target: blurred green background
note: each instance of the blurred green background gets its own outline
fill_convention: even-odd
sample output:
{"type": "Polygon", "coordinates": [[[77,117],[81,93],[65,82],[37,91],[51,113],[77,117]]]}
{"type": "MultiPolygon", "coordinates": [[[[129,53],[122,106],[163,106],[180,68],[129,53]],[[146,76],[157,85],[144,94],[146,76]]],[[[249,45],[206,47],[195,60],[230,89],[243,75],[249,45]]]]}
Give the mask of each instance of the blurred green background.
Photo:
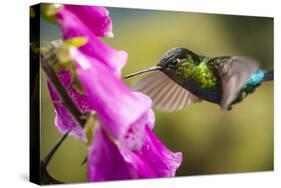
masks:
{"type": "MultiPolygon", "coordinates": [[[[154,130],[160,139],[170,150],[183,153],[183,162],[177,172],[177,176],[223,173],[229,173],[273,170],[273,81],[259,87],[254,94],[248,96],[242,103],[235,105],[232,111],[226,112],[221,112],[219,106],[206,102],[195,104],[181,112],[167,113],[156,111],[156,125],[154,130]]],[[[235,55],[251,57],[257,59],[265,69],[273,69],[273,18],[253,17],[195,13],[166,11],[146,10],[115,8],[109,8],[110,14],[113,21],[114,38],[103,40],[115,48],[127,51],[129,55],[128,63],[123,72],[124,75],[156,64],[164,52],[173,47],[185,47],[199,54],[210,56],[235,55]]],[[[81,142],[73,137],[69,137],[53,158],[48,167],[50,174],[54,177],[64,182],[77,182],[86,181],[86,165],[80,166],[86,155],[87,150],[81,142]]],[[[41,158],[43,158],[61,136],[54,126],[54,110],[46,85],[46,79],[42,71],[41,106],[41,158]]],[[[56,25],[43,21],[41,21],[41,40],[52,40],[60,38],[60,31],[56,25]]],[[[136,77],[126,81],[129,85],[140,77],[136,77]]]]}

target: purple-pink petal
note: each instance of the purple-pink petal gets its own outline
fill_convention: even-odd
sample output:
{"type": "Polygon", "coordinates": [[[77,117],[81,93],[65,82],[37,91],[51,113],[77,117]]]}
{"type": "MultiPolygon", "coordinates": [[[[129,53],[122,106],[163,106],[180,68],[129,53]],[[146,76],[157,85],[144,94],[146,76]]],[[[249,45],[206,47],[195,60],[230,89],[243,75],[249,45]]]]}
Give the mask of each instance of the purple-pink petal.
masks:
{"type": "MultiPolygon", "coordinates": [[[[116,139],[122,142],[126,139],[127,133],[131,128],[137,128],[142,135],[145,124],[147,123],[143,119],[147,114],[151,107],[151,102],[149,98],[140,94],[136,94],[129,90],[129,88],[115,75],[112,72],[109,68],[99,61],[93,58],[91,58],[85,55],[78,49],[71,49],[71,56],[74,60],[76,64],[76,71],[81,84],[85,91],[85,94],[88,96],[89,104],[95,109],[96,113],[105,129],[116,139]]],[[[142,140],[134,139],[135,142],[142,142],[142,140]]],[[[139,144],[132,144],[132,146],[136,146],[139,144]]]]}
{"type": "MultiPolygon", "coordinates": [[[[61,8],[57,15],[58,21],[62,31],[64,39],[69,39],[75,37],[87,37],[87,43],[79,48],[85,54],[98,60],[111,68],[116,75],[121,75],[121,70],[127,62],[127,53],[124,51],[118,51],[106,44],[98,38],[92,30],[90,30],[88,26],[77,17],[77,15],[73,14],[73,10],[80,11],[80,6],[71,7],[71,11],[66,8],[61,8]]],[[[99,11],[99,9],[94,7],[91,11],[99,11]]],[[[97,30],[103,28],[96,28],[97,30]]]]}
{"type": "Polygon", "coordinates": [[[93,6],[86,6],[68,5],[64,5],[64,8],[68,10],[77,16],[84,24],[87,27],[97,36],[112,36],[112,22],[110,16],[109,18],[109,13],[107,9],[103,7],[93,6]]]}
{"type": "MultiPolygon", "coordinates": [[[[151,128],[151,130],[154,126],[155,120],[154,112],[150,109],[149,110],[138,118],[135,122],[130,125],[130,127],[126,133],[124,137],[124,138],[119,140],[123,147],[124,145],[126,149],[133,150],[139,151],[143,145],[145,134],[145,127],[147,126],[151,128]]],[[[138,97],[140,101],[141,101],[145,104],[147,104],[150,106],[151,106],[151,102],[150,98],[145,95],[142,94],[137,92],[134,92],[134,95],[138,97]]]]}
{"type": "Polygon", "coordinates": [[[182,153],[174,153],[167,149],[160,141],[148,126],[145,129],[145,139],[141,151],[138,152],[136,151],[131,152],[127,150],[121,149],[121,152],[125,160],[133,166],[133,168],[137,170],[140,178],[146,178],[167,177],[171,177],[175,176],[176,170],[180,165],[182,161],[182,153]]]}
{"type": "Polygon", "coordinates": [[[101,128],[97,128],[95,132],[93,143],[89,150],[88,157],[88,181],[95,181],[116,180],[124,180],[129,178],[132,176],[131,173],[118,148],[107,136],[105,132],[101,128]]]}
{"type": "MultiPolygon", "coordinates": [[[[77,122],[72,116],[70,113],[64,106],[61,102],[60,98],[56,91],[53,87],[49,81],[48,83],[48,87],[50,94],[51,97],[54,104],[56,115],[55,120],[55,124],[59,131],[63,134],[67,132],[71,129],[72,129],[70,134],[74,136],[79,139],[86,141],[85,133],[84,132],[77,122]]],[[[81,111],[82,112],[86,112],[90,110],[90,108],[88,100],[86,96],[82,94],[81,94],[74,88],[70,86],[70,85],[72,81],[71,73],[67,70],[63,70],[58,73],[58,76],[61,82],[66,89],[73,100],[77,106],[81,111]]]]}
{"type": "Polygon", "coordinates": [[[167,149],[157,138],[149,127],[146,127],[145,140],[144,144],[142,147],[141,151],[132,151],[121,148],[109,138],[105,131],[99,127],[95,133],[93,144],[90,148],[88,156],[88,181],[95,181],[117,180],[128,179],[149,178],[170,177],[175,176],[176,169],[178,168],[181,163],[182,159],[181,153],[174,153],[167,149]]]}

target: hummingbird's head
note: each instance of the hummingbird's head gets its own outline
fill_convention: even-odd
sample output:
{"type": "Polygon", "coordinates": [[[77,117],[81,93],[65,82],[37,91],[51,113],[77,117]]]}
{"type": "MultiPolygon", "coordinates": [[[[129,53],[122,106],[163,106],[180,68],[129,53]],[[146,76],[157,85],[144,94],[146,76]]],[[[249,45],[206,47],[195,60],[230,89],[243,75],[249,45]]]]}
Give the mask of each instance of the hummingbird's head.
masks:
{"type": "Polygon", "coordinates": [[[128,75],[124,77],[125,79],[128,78],[147,72],[158,70],[159,70],[166,73],[171,73],[184,62],[187,60],[185,59],[190,59],[190,61],[193,61],[189,63],[198,62],[198,55],[197,55],[191,51],[185,48],[172,48],[165,53],[160,60],[160,62],[155,66],[136,72],[128,75]]]}
{"type": "Polygon", "coordinates": [[[165,53],[160,60],[159,64],[156,65],[160,67],[164,71],[169,71],[174,70],[179,66],[180,66],[182,62],[186,61],[187,57],[190,56],[193,60],[193,56],[194,57],[198,56],[189,50],[185,48],[172,48],[165,53]]]}

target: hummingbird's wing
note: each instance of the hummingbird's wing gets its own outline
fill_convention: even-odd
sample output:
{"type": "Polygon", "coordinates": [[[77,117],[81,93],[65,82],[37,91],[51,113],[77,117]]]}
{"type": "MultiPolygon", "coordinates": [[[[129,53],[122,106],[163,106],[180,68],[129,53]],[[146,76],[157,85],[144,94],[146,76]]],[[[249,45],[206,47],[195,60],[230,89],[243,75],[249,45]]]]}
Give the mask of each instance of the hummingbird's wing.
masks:
{"type": "Polygon", "coordinates": [[[247,58],[239,57],[231,57],[223,62],[221,66],[219,67],[218,72],[221,81],[222,95],[221,103],[220,105],[222,110],[229,110],[231,106],[231,105],[238,96],[241,89],[245,83],[249,78],[252,74],[258,70],[258,64],[253,60],[247,58]]]}
{"type": "Polygon", "coordinates": [[[178,111],[186,107],[195,102],[201,101],[200,100],[200,99],[192,94],[172,80],[163,73],[159,71],[155,71],[151,73],[150,73],[142,78],[138,81],[136,83],[133,87],[134,90],[139,91],[147,95],[151,98],[153,103],[153,107],[154,107],[163,111],[178,111]]]}

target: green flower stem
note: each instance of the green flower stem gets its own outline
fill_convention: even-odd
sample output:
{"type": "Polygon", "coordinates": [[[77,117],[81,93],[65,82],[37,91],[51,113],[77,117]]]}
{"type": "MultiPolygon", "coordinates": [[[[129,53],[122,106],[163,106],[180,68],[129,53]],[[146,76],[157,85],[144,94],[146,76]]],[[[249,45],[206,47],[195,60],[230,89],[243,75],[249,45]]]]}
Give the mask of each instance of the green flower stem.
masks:
{"type": "Polygon", "coordinates": [[[50,175],[49,174],[47,170],[47,166],[49,162],[51,159],[63,142],[68,136],[71,130],[70,130],[62,136],[57,143],[50,151],[46,156],[41,162],[41,184],[62,184],[64,183],[54,178],[50,175]]]}
{"type": "Polygon", "coordinates": [[[53,156],[57,150],[64,141],[68,136],[71,130],[69,131],[63,135],[61,139],[59,139],[59,141],[57,143],[50,151],[42,161],[42,165],[45,169],[46,167],[53,156]]]}
{"type": "MultiPolygon", "coordinates": [[[[56,49],[54,48],[49,50],[48,49],[48,53],[42,53],[41,51],[41,66],[43,70],[47,76],[52,85],[55,89],[60,97],[61,101],[61,103],[65,106],[82,128],[84,128],[84,127],[86,123],[86,119],[81,117],[84,117],[84,114],[79,110],[74,102],[68,93],[67,89],[63,86],[56,73],[52,65],[58,63],[58,59],[56,53],[56,49]]],[[[47,170],[47,166],[55,153],[68,136],[71,130],[69,130],[57,143],[50,151],[46,156],[41,162],[41,183],[44,184],[58,184],[63,183],[50,176],[47,170]]]]}
{"type": "Polygon", "coordinates": [[[56,56],[55,52],[53,51],[52,51],[50,56],[46,56],[42,55],[41,58],[41,64],[43,69],[49,80],[59,95],[62,101],[62,103],[68,110],[79,124],[83,129],[86,122],[85,119],[81,118],[83,115],[77,107],[60,81],[57,76],[53,68],[49,63],[49,59],[53,59],[58,60],[52,56],[56,56]]]}

